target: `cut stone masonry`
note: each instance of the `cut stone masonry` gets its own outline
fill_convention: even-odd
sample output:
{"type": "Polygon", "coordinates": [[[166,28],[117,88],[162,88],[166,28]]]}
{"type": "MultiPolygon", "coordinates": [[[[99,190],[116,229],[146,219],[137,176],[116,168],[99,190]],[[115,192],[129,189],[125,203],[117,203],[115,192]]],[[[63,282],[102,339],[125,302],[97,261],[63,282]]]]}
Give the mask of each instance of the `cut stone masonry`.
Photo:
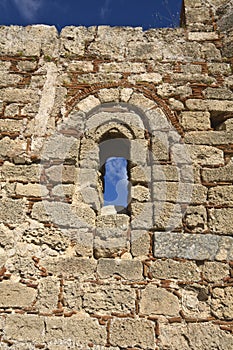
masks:
{"type": "Polygon", "coordinates": [[[167,28],[144,31],[140,28],[122,27],[66,27],[58,34],[56,28],[44,25],[0,27],[0,321],[0,349],[5,350],[66,350],[70,349],[121,350],[131,349],[184,350],[231,349],[233,342],[233,112],[233,0],[184,0],[181,27],[172,29],[167,28]],[[104,170],[106,159],[113,156],[123,156],[127,161],[128,177],[130,182],[127,208],[105,207],[103,202],[104,170]]]}

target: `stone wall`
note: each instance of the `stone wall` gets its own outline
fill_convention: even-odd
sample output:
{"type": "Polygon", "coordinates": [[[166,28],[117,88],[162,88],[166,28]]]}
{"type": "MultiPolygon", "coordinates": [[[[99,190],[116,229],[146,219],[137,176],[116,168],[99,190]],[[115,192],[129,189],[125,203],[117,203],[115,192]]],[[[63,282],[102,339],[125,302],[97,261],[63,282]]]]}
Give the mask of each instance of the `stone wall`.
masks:
{"type": "Polygon", "coordinates": [[[148,30],[126,27],[65,27],[59,35],[55,28],[42,25],[23,27],[0,27],[0,179],[0,348],[4,350],[133,349],[184,350],[229,350],[233,342],[233,148],[232,0],[185,0],[181,28],[148,30]],[[120,212],[103,206],[103,168],[106,157],[123,155],[128,161],[128,174],[131,184],[128,209],[120,212]],[[100,150],[106,156],[100,157],[100,150]]]}

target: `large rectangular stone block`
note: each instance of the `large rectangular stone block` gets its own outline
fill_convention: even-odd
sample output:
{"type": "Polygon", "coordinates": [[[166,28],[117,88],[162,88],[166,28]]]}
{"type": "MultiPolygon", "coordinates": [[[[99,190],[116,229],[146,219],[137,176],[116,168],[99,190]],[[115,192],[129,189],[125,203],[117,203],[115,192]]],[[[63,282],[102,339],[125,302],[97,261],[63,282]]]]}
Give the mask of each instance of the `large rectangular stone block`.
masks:
{"type": "Polygon", "coordinates": [[[115,276],[119,276],[123,279],[133,281],[141,280],[142,278],[142,263],[137,260],[133,260],[113,259],[102,258],[98,260],[97,271],[98,274],[101,279],[105,279],[110,278],[115,276]]]}
{"type": "Polygon", "coordinates": [[[9,282],[5,281],[7,282],[1,282],[0,285],[0,307],[9,308],[13,307],[22,308],[30,307],[35,300],[37,295],[37,291],[22,284],[9,282]]]}

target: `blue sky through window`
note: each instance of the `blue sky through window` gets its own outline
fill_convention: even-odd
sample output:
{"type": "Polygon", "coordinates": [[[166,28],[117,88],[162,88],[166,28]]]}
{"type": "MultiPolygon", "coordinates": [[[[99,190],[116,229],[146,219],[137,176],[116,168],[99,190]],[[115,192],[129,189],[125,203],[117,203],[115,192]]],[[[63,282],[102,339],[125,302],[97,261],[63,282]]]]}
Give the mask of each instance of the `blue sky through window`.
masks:
{"type": "Polygon", "coordinates": [[[70,25],[81,25],[85,26],[100,25],[123,26],[140,26],[145,29],[159,27],[170,27],[179,26],[179,16],[182,0],[90,0],[0,0],[0,25],[8,25],[12,24],[21,25],[35,24],[40,23],[44,24],[55,25],[59,31],[65,26],[70,25]]]}
{"type": "Polygon", "coordinates": [[[111,157],[107,159],[105,164],[104,187],[104,206],[111,205],[127,207],[128,203],[128,185],[127,164],[127,160],[122,157],[111,157]]]}

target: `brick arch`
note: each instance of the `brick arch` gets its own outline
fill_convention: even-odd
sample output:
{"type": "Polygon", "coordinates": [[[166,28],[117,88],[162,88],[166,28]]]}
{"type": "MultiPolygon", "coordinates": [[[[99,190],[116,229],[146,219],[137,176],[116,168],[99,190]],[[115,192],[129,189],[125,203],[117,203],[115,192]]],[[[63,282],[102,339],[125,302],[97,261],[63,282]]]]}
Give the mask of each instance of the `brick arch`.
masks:
{"type": "MultiPolygon", "coordinates": [[[[129,88],[133,90],[133,92],[142,94],[145,98],[155,103],[153,107],[152,105],[149,110],[152,110],[156,108],[160,108],[166,117],[181,136],[185,135],[184,134],[183,128],[179,122],[177,117],[170,109],[163,99],[162,99],[156,94],[156,90],[153,84],[148,83],[143,85],[139,84],[132,84],[124,82],[117,82],[115,83],[102,83],[90,85],[83,85],[79,91],[67,101],[67,115],[69,115],[72,110],[78,108],[79,103],[89,96],[95,97],[100,91],[104,89],[119,88],[129,88]]],[[[143,112],[145,112],[139,102],[136,106],[138,110],[142,109],[143,112]]],[[[86,111],[88,114],[91,113],[91,109],[86,111]]],[[[116,102],[115,100],[107,102],[116,102]]]]}

